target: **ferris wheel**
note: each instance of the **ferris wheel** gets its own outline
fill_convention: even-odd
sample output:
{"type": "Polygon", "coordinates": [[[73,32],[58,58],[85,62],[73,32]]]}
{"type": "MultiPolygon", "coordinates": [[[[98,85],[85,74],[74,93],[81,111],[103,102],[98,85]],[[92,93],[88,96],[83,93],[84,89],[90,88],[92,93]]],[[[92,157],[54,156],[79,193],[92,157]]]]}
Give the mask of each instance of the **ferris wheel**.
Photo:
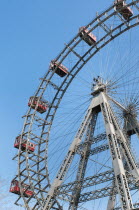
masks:
{"type": "Polygon", "coordinates": [[[14,159],[18,160],[18,173],[11,183],[10,192],[15,193],[17,197],[15,204],[22,206],[27,209],[42,209],[46,210],[51,209],[83,209],[94,210],[105,209],[109,210],[116,209],[129,210],[139,208],[139,172],[138,161],[136,153],[139,152],[136,148],[138,144],[139,130],[138,116],[139,104],[139,76],[138,37],[139,31],[138,27],[139,23],[139,0],[117,0],[109,8],[100,14],[88,24],[79,28],[77,34],[64,48],[56,58],[51,61],[47,72],[42,78],[39,86],[35,94],[30,97],[28,104],[29,109],[24,117],[25,118],[22,133],[16,137],[14,145],[18,152],[14,159]]]}

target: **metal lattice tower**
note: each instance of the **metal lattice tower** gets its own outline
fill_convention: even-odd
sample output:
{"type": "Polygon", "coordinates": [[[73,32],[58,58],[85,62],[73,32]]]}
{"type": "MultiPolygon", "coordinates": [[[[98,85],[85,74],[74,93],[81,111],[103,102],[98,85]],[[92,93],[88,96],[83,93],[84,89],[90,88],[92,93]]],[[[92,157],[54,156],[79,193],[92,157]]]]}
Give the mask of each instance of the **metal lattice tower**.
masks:
{"type": "MultiPolygon", "coordinates": [[[[24,118],[23,128],[21,134],[21,138],[26,139],[28,144],[23,151],[21,143],[18,149],[18,152],[13,159],[18,161],[18,170],[14,180],[18,180],[20,191],[18,198],[15,203],[29,210],[34,209],[44,210],[49,209],[64,209],[61,203],[61,200],[68,203],[68,209],[78,209],[80,204],[105,197],[109,197],[107,206],[107,210],[118,209],[130,210],[139,208],[139,203],[133,201],[131,193],[138,189],[139,185],[139,173],[137,164],[131,149],[131,139],[133,134],[139,135],[139,126],[136,107],[130,103],[126,107],[109,95],[109,85],[99,77],[94,80],[94,86],[92,92],[91,101],[83,121],[78,130],[66,155],[53,183],[52,181],[48,165],[49,151],[49,143],[51,132],[56,114],[63,98],[71,84],[90,59],[92,59],[110,43],[127,32],[139,26],[139,0],[121,1],[126,3],[126,8],[132,8],[133,12],[132,16],[128,18],[122,15],[122,10],[118,7],[119,3],[115,3],[103,12],[95,17],[89,24],[84,27],[87,31],[86,37],[82,37],[80,32],[69,42],[55,59],[59,66],[54,70],[50,65],[46,74],[41,79],[40,85],[33,97],[37,97],[37,105],[33,108],[30,106],[24,118]],[[87,166],[91,156],[97,154],[101,156],[102,151],[110,151],[112,166],[106,171],[102,171],[91,176],[87,176],[87,166]],[[76,157],[77,155],[79,159],[75,180],[73,181],[64,182],[64,179],[67,175],[70,168],[76,157]],[[48,100],[49,106],[46,112],[40,114],[37,110],[38,104],[42,98],[48,100]],[[56,74],[58,67],[63,63],[68,69],[66,76],[59,79],[56,74]],[[101,114],[105,132],[96,135],[97,122],[101,114]],[[123,127],[119,122],[118,118],[113,109],[113,105],[117,107],[121,110],[124,121],[123,127]],[[86,41],[89,33],[95,34],[97,39],[93,45],[86,41]],[[26,185],[26,190],[31,189],[33,196],[25,196],[23,186],[24,182],[26,185]],[[30,143],[34,143],[37,148],[33,151],[29,151],[28,147],[30,143]],[[87,189],[92,189],[91,187],[100,185],[104,187],[93,190],[87,191],[87,189]],[[117,208],[116,204],[117,194],[120,202],[117,208]],[[50,96],[48,98],[48,92],[51,90],[50,96]],[[108,141],[103,144],[103,139],[108,141]],[[81,49],[84,43],[84,51],[81,49]],[[108,182],[110,185],[104,185],[108,182]]],[[[136,74],[133,79],[137,82],[136,74]]]]}
{"type": "MultiPolygon", "coordinates": [[[[120,197],[121,205],[121,209],[125,209],[128,210],[133,209],[133,205],[132,200],[130,193],[133,190],[138,188],[139,182],[139,170],[132,154],[128,140],[128,137],[123,130],[119,125],[116,117],[113,112],[109,102],[110,98],[107,94],[107,89],[106,85],[102,83],[102,79],[100,78],[95,79],[96,83],[94,86],[94,90],[92,94],[94,96],[88,109],[85,118],[80,127],[74,139],[53,183],[48,194],[46,203],[44,209],[52,209],[55,202],[57,196],[64,200],[68,200],[70,203],[69,209],[73,210],[78,208],[78,203],[89,200],[101,198],[106,196],[110,196],[107,209],[109,210],[114,209],[115,203],[115,197],[117,193],[120,197]],[[95,143],[94,133],[97,116],[99,112],[103,112],[102,113],[104,120],[106,132],[105,136],[108,141],[108,145],[102,145],[98,148],[94,148],[94,152],[95,151],[99,153],[109,148],[111,152],[111,156],[113,165],[113,171],[106,171],[93,177],[91,177],[84,179],[85,174],[89,155],[93,152],[91,149],[91,145],[95,143]],[[62,183],[67,172],[73,160],[76,153],[80,154],[80,158],[77,175],[75,181],[64,185],[62,183]],[[103,183],[110,180],[113,180],[113,185],[110,187],[108,187],[94,191],[95,192],[81,193],[86,184],[87,180],[90,187],[93,184],[103,183]],[[82,144],[82,139],[85,135],[85,139],[82,144]]],[[[115,101],[116,105],[120,106],[125,113],[127,110],[115,101]]],[[[128,134],[130,130],[126,130],[126,134],[128,134]]],[[[97,139],[101,141],[101,136],[97,139]]]]}

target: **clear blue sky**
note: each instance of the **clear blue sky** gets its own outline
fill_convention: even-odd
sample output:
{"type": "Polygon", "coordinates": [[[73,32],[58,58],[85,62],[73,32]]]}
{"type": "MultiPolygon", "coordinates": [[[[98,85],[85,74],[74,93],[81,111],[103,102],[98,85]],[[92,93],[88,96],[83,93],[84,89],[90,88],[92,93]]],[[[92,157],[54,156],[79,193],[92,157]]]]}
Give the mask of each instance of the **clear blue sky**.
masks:
{"type": "Polygon", "coordinates": [[[23,121],[21,118],[26,112],[28,99],[35,91],[39,83],[39,79],[46,71],[50,61],[61,51],[64,46],[64,43],[68,42],[77,32],[79,27],[85,25],[94,18],[97,11],[102,11],[108,7],[114,1],[94,0],[72,0],[68,1],[62,0],[4,0],[0,0],[0,70],[1,74],[0,79],[0,126],[0,140],[1,144],[0,149],[0,186],[2,190],[2,196],[0,196],[0,208],[5,210],[10,209],[12,210],[21,208],[13,206],[14,196],[8,194],[10,182],[16,173],[16,162],[11,160],[16,151],[13,147],[14,139],[20,132],[22,127],[23,121]]]}

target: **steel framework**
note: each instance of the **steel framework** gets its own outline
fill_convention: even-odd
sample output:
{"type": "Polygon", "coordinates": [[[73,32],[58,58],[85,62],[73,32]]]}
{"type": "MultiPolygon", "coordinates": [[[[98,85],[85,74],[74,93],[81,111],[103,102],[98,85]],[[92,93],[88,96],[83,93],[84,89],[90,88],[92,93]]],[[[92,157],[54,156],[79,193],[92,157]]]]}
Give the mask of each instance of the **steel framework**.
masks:
{"type": "MultiPolygon", "coordinates": [[[[83,41],[79,34],[79,33],[70,41],[55,59],[59,64],[64,63],[66,64],[70,56],[76,58],[70,67],[69,72],[61,81],[57,83],[53,79],[56,72],[49,67],[47,72],[43,78],[41,78],[41,82],[34,96],[41,98],[45,95],[46,91],[49,87],[53,89],[52,99],[49,104],[49,108],[46,114],[39,114],[36,109],[29,108],[27,114],[23,117],[25,118],[21,136],[36,144],[36,148],[35,152],[29,152],[28,150],[22,151],[20,146],[18,153],[13,159],[18,159],[18,175],[14,178],[19,180],[20,189],[22,188],[21,184],[27,182],[34,193],[32,197],[25,198],[22,191],[15,203],[23,206],[28,209],[62,209],[62,207],[58,201],[58,198],[70,202],[69,209],[77,209],[79,203],[104,197],[110,196],[108,207],[108,210],[113,208],[115,199],[115,195],[119,194],[121,202],[121,209],[130,209],[137,208],[138,204],[133,205],[130,191],[138,188],[139,171],[133,156],[127,143],[127,137],[120,127],[109,102],[110,98],[105,90],[94,93],[94,95],[83,122],[80,127],[75,138],[72,143],[66,156],[52,185],[50,182],[47,159],[48,157],[48,145],[51,127],[57,110],[62,99],[68,88],[75,77],[78,73],[89,60],[110,42],[125,32],[134,27],[139,25],[139,0],[128,1],[128,6],[132,7],[134,11],[134,15],[128,20],[123,19],[123,18],[115,8],[114,4],[101,14],[96,16],[85,28],[88,29],[89,33],[97,30],[101,31],[100,35],[95,45],[86,48],[86,52],[82,53],[79,47],[83,41]],[[110,149],[113,163],[113,169],[99,174],[95,176],[85,178],[86,168],[89,156],[98,153],[110,149]],[[77,176],[75,181],[71,183],[63,184],[64,178],[73,159],[75,154],[80,155],[80,159],[77,176]],[[95,137],[94,133],[97,117],[99,112],[103,113],[106,131],[107,132],[95,137]],[[113,185],[110,187],[104,188],[90,192],[82,193],[84,188],[113,180],[113,185]],[[103,144],[91,150],[91,145],[104,139],[108,139],[108,144],[103,144]],[[112,24],[115,19],[117,22],[116,27],[112,24]],[[127,166],[127,170],[125,170],[125,162],[127,166]],[[84,134],[86,137],[83,143],[84,134]]],[[[136,119],[134,119],[131,130],[136,129],[136,133],[138,134],[138,123],[136,119]]],[[[127,131],[129,125],[125,125],[127,131]]],[[[117,105],[116,101],[112,102],[117,105]]],[[[133,120],[128,118],[129,121],[133,120]]]]}
{"type": "MultiPolygon", "coordinates": [[[[95,87],[95,91],[93,93],[94,96],[88,109],[85,118],[80,127],[71,145],[67,154],[49,191],[47,197],[47,201],[43,209],[51,209],[54,203],[57,196],[60,198],[70,202],[69,209],[77,209],[79,203],[108,196],[114,197],[116,193],[120,195],[121,204],[121,208],[127,210],[133,209],[133,205],[131,196],[130,191],[138,188],[139,170],[136,164],[128,143],[128,138],[123,132],[119,125],[110,105],[106,91],[103,82],[102,85],[98,79],[95,87]],[[92,155],[91,146],[94,142],[92,140],[90,144],[90,137],[93,137],[97,116],[99,112],[102,112],[105,124],[106,131],[106,135],[108,140],[108,146],[110,150],[113,164],[114,171],[107,171],[90,178],[84,179],[87,164],[89,155],[92,155]],[[81,156],[76,177],[76,181],[65,185],[62,185],[65,176],[78,149],[81,145],[80,144],[85,134],[86,137],[84,141],[85,146],[82,146],[81,153],[80,151],[81,156]],[[110,187],[106,187],[92,192],[82,193],[81,192],[82,189],[89,186],[95,185],[109,181],[110,180],[114,180],[114,186],[110,187]],[[124,160],[128,166],[128,170],[125,169],[125,165],[124,160]],[[130,172],[130,177],[126,172],[130,172]],[[135,184],[132,180],[134,176],[135,184]],[[72,194],[68,193],[72,191],[72,194]]],[[[114,199],[110,199],[108,205],[108,209],[114,209],[114,199]]],[[[107,145],[101,146],[94,149],[95,151],[100,152],[106,149],[107,145]]]]}

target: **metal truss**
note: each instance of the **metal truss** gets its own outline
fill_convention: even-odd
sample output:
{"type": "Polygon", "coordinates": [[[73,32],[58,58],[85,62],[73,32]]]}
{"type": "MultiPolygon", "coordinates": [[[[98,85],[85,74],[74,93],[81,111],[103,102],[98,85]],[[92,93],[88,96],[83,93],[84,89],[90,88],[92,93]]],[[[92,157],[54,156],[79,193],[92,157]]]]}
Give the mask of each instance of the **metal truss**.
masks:
{"type": "MultiPolygon", "coordinates": [[[[91,155],[94,155],[107,150],[109,149],[109,145],[107,144],[103,145],[102,145],[95,148],[89,151],[90,156],[91,155]]],[[[82,149],[75,151],[79,154],[82,154],[84,150],[83,149],[81,150],[82,149]]]]}
{"type": "Polygon", "coordinates": [[[101,142],[99,141],[105,140],[107,136],[106,137],[106,133],[101,133],[103,134],[100,134],[93,138],[91,135],[90,139],[86,142],[84,142],[77,146],[77,151],[76,149],[77,153],[79,152],[80,154],[80,152],[86,145],[101,142]]]}
{"type": "Polygon", "coordinates": [[[72,192],[73,190],[77,184],[82,184],[82,189],[85,188],[93,186],[99,184],[106,182],[111,181],[114,179],[114,172],[113,170],[109,170],[99,174],[97,174],[94,176],[88,177],[82,180],[82,183],[79,181],[72,182],[67,184],[64,184],[57,188],[57,191],[58,195],[61,194],[72,192]]]}
{"type": "MultiPolygon", "coordinates": [[[[80,195],[79,203],[86,202],[92,200],[94,200],[100,198],[111,196],[114,194],[117,194],[118,192],[117,188],[109,187],[105,187],[107,188],[102,188],[98,190],[88,192],[80,195]]],[[[69,203],[72,198],[72,195],[71,195],[67,193],[63,194],[65,195],[61,194],[63,195],[59,195],[59,199],[66,200],[64,201],[69,201],[69,203]]],[[[130,190],[134,190],[138,189],[139,185],[135,186],[131,186],[130,189],[130,190]]]]}
{"type": "MultiPolygon", "coordinates": [[[[20,187],[22,190],[22,183],[29,184],[31,188],[34,193],[34,196],[29,198],[24,197],[21,189],[21,194],[15,203],[18,205],[24,206],[27,209],[46,209],[46,198],[48,198],[51,185],[50,183],[47,162],[47,154],[49,138],[51,128],[56,112],[63,97],[68,88],[75,77],[78,73],[89,60],[110,42],[122,34],[130,29],[139,25],[139,5],[138,7],[139,0],[133,0],[129,2],[128,6],[133,6],[134,10],[134,15],[127,21],[123,21],[120,15],[119,18],[118,12],[114,10],[114,4],[94,19],[87,25],[85,27],[90,33],[98,29],[101,31],[100,36],[95,45],[88,48],[84,54],[79,50],[83,40],[80,38],[79,33],[69,42],[56,58],[59,63],[67,63],[69,56],[72,57],[73,55],[76,61],[69,70],[69,74],[61,82],[57,83],[52,79],[56,73],[49,68],[44,77],[41,78],[40,84],[34,96],[38,96],[40,98],[44,96],[48,87],[51,87],[53,91],[52,100],[49,104],[49,108],[46,114],[41,115],[35,110],[30,107],[24,117],[24,121],[23,128],[21,134],[22,137],[26,138],[28,142],[34,142],[37,148],[35,152],[22,151],[20,146],[18,153],[13,159],[18,161],[18,172],[15,178],[19,180],[20,187]],[[118,20],[118,24],[116,26],[110,25],[114,19],[118,20]]],[[[85,131],[83,127],[83,129],[79,136],[77,135],[74,145],[71,146],[71,151],[67,155],[66,159],[69,168],[71,162],[74,157],[75,153],[82,156],[83,152],[85,148],[92,144],[100,141],[106,138],[107,134],[102,134],[96,137],[90,135],[90,139],[86,142],[80,144],[80,139],[85,131]],[[76,149],[72,150],[75,145],[76,149]]],[[[89,150],[89,155],[93,155],[108,149],[108,144],[106,144],[89,150]]],[[[119,136],[118,143],[121,142],[122,150],[127,162],[129,162],[126,153],[128,149],[127,148],[124,141],[122,145],[121,135],[119,136]]],[[[59,172],[58,177],[64,178],[67,168],[63,169],[63,165],[59,172]]],[[[138,177],[137,171],[135,170],[136,166],[135,167],[134,160],[132,164],[128,164],[130,168],[134,168],[133,171],[135,176],[138,177]]],[[[59,191],[61,186],[62,188],[61,182],[57,186],[59,191]]],[[[58,204],[54,199],[52,204],[56,203],[58,204]]],[[[55,208],[61,208],[59,207],[52,207],[55,208]]],[[[89,126],[86,124],[86,128],[89,126]]],[[[130,152],[127,153],[130,155],[130,152]]]]}
{"type": "MultiPolygon", "coordinates": [[[[84,178],[86,171],[87,164],[91,149],[91,144],[87,144],[82,151],[81,157],[80,160],[76,177],[76,181],[77,181],[72,192],[72,194],[74,198],[71,202],[69,208],[73,209],[77,209],[79,201],[80,195],[82,188],[82,181],[84,178]]],[[[86,134],[85,142],[87,142],[89,141],[91,136],[93,136],[95,128],[97,118],[98,114],[98,112],[97,110],[93,110],[92,113],[92,118],[88,127],[86,134]]]]}
{"type": "MultiPolygon", "coordinates": [[[[130,149],[127,144],[126,138],[120,128],[116,118],[109,104],[107,95],[101,91],[100,87],[100,93],[97,91],[96,95],[93,99],[83,122],[80,127],[75,138],[72,143],[60,169],[48,193],[46,205],[45,205],[44,209],[51,209],[53,205],[54,200],[56,196],[60,199],[62,199],[70,202],[69,209],[77,209],[79,203],[88,201],[117,194],[119,194],[121,202],[121,208],[129,210],[133,208],[132,200],[130,195],[130,191],[138,188],[139,172],[134,159],[131,153],[130,149]],[[79,149],[79,145],[83,137],[85,132],[87,132],[85,142],[89,142],[91,136],[89,131],[89,135],[88,133],[91,123],[91,113],[92,117],[93,126],[91,129],[93,134],[94,132],[96,119],[96,115],[100,110],[97,106],[100,106],[103,115],[106,128],[106,133],[108,141],[112,159],[114,171],[109,171],[106,173],[102,173],[97,176],[92,177],[84,180],[84,177],[87,165],[89,155],[93,154],[92,153],[91,148],[91,144],[88,143],[82,146],[81,155],[79,166],[77,174],[76,181],[62,186],[62,183],[70,165],[74,157],[75,151],[79,149]],[[90,192],[81,194],[81,190],[86,187],[88,187],[109,181],[114,180],[115,185],[90,192]],[[127,177],[124,167],[122,159],[123,154],[128,164],[130,171],[132,175],[135,179],[137,183],[130,182],[129,176],[127,177]],[[121,151],[119,146],[119,145],[121,145],[121,151]],[[88,123],[90,119],[90,124],[88,123]]],[[[95,152],[101,151],[107,148],[107,145],[101,147],[95,148],[95,152]]]]}

